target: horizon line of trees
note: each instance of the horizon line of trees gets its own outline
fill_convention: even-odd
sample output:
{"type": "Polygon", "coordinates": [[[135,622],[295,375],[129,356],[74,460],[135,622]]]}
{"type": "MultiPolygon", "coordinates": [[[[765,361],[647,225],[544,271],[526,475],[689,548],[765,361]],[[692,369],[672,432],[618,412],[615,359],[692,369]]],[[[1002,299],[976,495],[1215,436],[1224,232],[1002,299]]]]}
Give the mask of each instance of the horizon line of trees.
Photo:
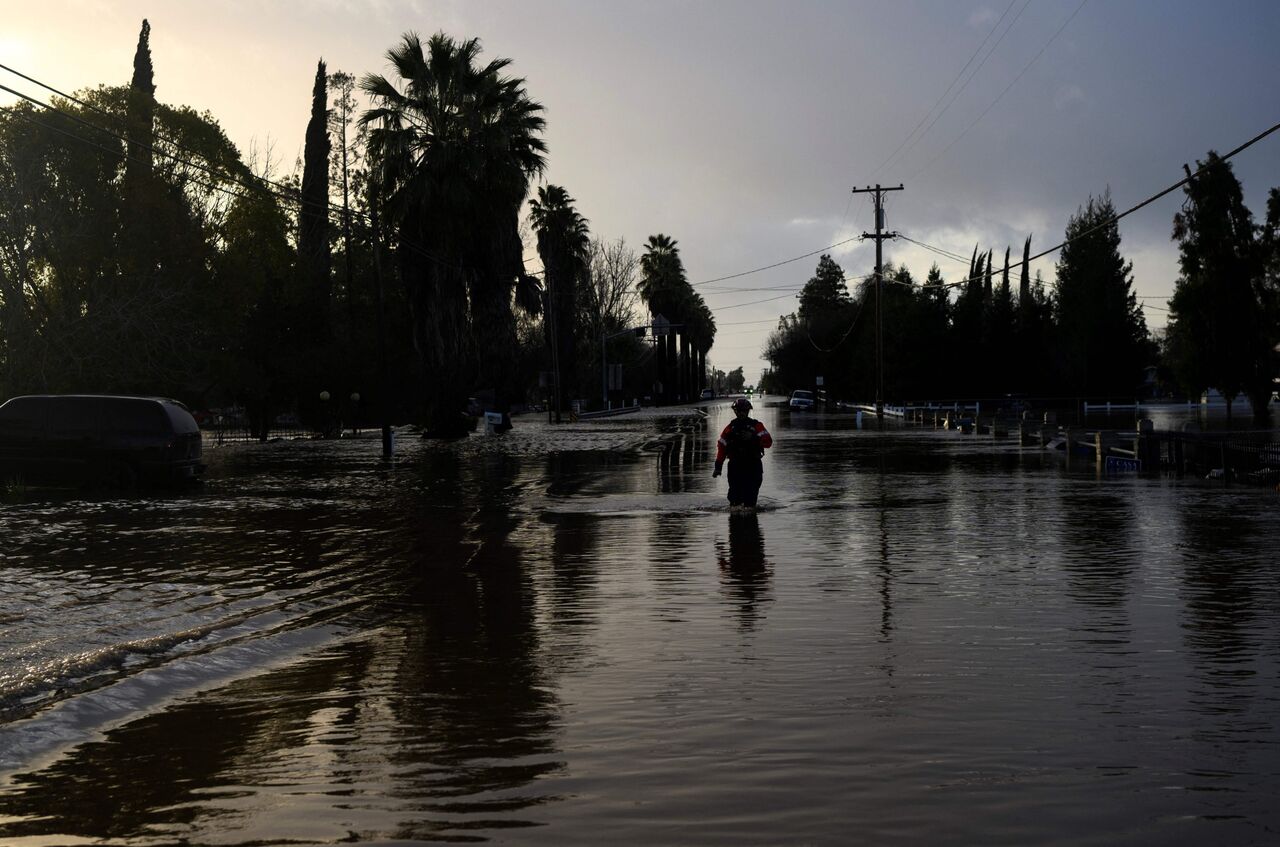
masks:
{"type": "MultiPolygon", "coordinates": [[[[1264,421],[1280,367],[1280,191],[1271,189],[1265,223],[1255,226],[1229,164],[1212,151],[1185,188],[1186,200],[1172,230],[1182,257],[1163,345],[1149,332],[1133,289],[1132,266],[1121,254],[1119,229],[1109,191],[1090,199],[1069,219],[1052,286],[1029,274],[1030,236],[1024,241],[1016,288],[1011,277],[1011,248],[1005,250],[1002,264],[993,250],[974,249],[966,276],[948,284],[935,262],[920,284],[907,268],[886,264],[881,295],[885,397],[894,402],[1030,397],[1134,400],[1146,391],[1163,389],[1146,378],[1154,366],[1160,379],[1193,396],[1217,388],[1231,405],[1242,394],[1248,397],[1256,418],[1264,421]]],[[[782,317],[762,351],[771,368],[762,376],[762,388],[775,394],[815,385],[820,376],[829,397],[866,399],[876,395],[875,278],[866,278],[850,293],[843,269],[825,254],[800,294],[799,311],[782,317]]]]}
{"type": "MultiPolygon", "coordinates": [[[[386,54],[393,73],[359,77],[316,64],[304,153],[294,174],[276,179],[270,149],[242,157],[212,115],[157,101],[148,22],[142,21],[130,84],[55,98],[49,111],[24,103],[0,110],[0,393],[95,391],[170,395],[197,407],[242,404],[263,438],[277,414],[288,410],[325,429],[338,418],[420,420],[431,435],[454,436],[466,431],[472,398],[496,412],[544,399],[558,418],[576,399],[650,397],[659,403],[690,400],[707,384],[707,357],[717,333],[713,314],[688,281],[675,238],[651,234],[640,250],[595,236],[566,187],[541,183],[546,164],[544,112],[505,58],[484,60],[478,40],[407,34],[386,54]],[[531,239],[544,270],[525,271],[525,247],[531,239]],[[627,330],[657,326],[649,340],[627,330]]],[[[1266,400],[1275,373],[1280,195],[1273,188],[1264,224],[1255,225],[1229,166],[1212,153],[1186,188],[1187,202],[1174,223],[1182,264],[1163,352],[1158,351],[1138,307],[1109,196],[1093,197],[1071,217],[1052,289],[1023,262],[1015,288],[1009,257],[976,248],[955,297],[935,264],[920,286],[906,268],[886,266],[883,296],[887,396],[902,399],[1045,394],[1130,397],[1158,353],[1184,389],[1266,400]]],[[[874,393],[873,285],[865,281],[851,293],[839,265],[823,255],[795,313],[782,318],[767,344],[769,391],[810,384],[823,375],[833,396],[866,397],[874,393]]]]}

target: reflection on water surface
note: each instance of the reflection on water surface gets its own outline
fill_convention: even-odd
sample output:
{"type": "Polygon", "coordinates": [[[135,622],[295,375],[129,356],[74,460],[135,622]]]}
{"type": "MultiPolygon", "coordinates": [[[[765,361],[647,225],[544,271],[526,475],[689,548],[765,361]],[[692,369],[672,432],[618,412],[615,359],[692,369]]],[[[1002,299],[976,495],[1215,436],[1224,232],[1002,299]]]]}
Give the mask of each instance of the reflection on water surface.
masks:
{"type": "Polygon", "coordinates": [[[203,492],[144,501],[35,497],[1,507],[0,723],[0,839],[121,843],[423,842],[596,843],[849,843],[851,831],[868,843],[1274,843],[1278,776],[1277,499],[1265,491],[1064,471],[1057,456],[1003,442],[920,430],[858,431],[848,421],[760,410],[773,435],[759,514],[730,514],[709,465],[718,409],[707,431],[591,426],[552,434],[578,449],[548,452],[545,427],[454,445],[412,444],[393,466],[377,462],[377,441],[262,445],[211,451],[210,481],[203,492]]]}

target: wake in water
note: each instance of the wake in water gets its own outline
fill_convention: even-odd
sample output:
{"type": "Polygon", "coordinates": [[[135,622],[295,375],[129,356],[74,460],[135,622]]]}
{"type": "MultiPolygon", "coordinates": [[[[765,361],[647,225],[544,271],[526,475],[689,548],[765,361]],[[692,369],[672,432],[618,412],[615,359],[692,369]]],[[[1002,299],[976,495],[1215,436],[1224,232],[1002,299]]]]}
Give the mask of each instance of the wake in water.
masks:
{"type": "MultiPolygon", "coordinates": [[[[558,514],[594,514],[616,516],[683,513],[730,513],[730,507],[722,493],[683,493],[645,494],[637,493],[596,495],[589,498],[574,498],[552,499],[545,504],[545,511],[558,514]]],[[[784,508],[784,504],[771,498],[761,496],[755,511],[768,512],[784,508]]]]}

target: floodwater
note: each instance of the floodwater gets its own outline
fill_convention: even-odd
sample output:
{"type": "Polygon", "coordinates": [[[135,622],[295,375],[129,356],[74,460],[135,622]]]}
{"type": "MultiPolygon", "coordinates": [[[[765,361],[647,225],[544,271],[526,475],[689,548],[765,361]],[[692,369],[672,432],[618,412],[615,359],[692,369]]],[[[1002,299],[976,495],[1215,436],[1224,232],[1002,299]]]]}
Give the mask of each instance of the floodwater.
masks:
{"type": "Polygon", "coordinates": [[[731,514],[723,505],[724,479],[710,479],[713,440],[730,413],[719,405],[705,430],[640,420],[551,428],[522,420],[511,435],[442,446],[403,439],[394,465],[380,463],[376,439],[209,448],[210,481],[195,492],[124,500],[26,492],[0,505],[0,841],[15,844],[268,844],[489,842],[507,844],[1274,844],[1280,841],[1280,494],[1195,480],[1106,476],[1014,441],[920,429],[854,430],[852,420],[757,409],[774,434],[758,515],[731,514]]]}

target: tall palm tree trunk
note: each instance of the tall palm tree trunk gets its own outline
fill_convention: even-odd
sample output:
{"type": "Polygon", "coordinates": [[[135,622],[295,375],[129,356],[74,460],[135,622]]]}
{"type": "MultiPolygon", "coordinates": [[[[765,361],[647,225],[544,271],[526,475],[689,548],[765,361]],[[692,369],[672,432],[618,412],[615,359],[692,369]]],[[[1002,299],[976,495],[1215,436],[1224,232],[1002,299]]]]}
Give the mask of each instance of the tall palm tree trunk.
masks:
{"type": "Polygon", "coordinates": [[[427,434],[433,437],[459,437],[467,432],[467,423],[462,414],[466,401],[468,363],[472,361],[467,304],[467,280],[462,268],[444,262],[430,264],[413,252],[406,249],[402,257],[402,268],[409,286],[415,346],[425,366],[425,405],[427,434]]]}

